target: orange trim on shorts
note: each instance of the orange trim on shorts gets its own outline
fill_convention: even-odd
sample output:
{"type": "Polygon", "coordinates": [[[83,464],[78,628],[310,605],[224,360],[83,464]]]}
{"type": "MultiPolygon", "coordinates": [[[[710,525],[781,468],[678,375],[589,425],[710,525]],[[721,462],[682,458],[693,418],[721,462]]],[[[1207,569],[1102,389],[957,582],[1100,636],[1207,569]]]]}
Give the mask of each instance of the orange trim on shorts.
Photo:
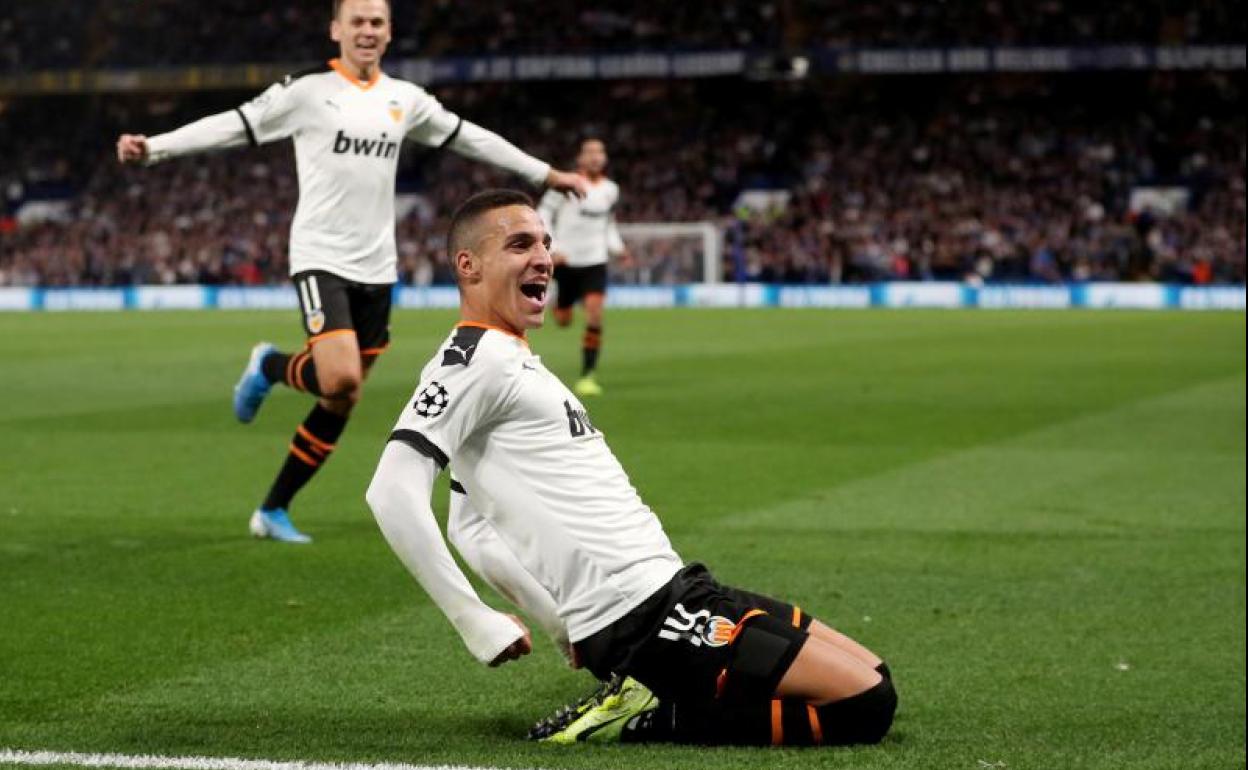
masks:
{"type": "Polygon", "coordinates": [[[305,439],[312,447],[325,453],[333,452],[336,445],[326,442],[313,434],[302,425],[297,426],[297,433],[305,439]]]}
{"type": "Polygon", "coordinates": [[[378,356],[385,352],[390,346],[389,342],[381,347],[365,349],[360,351],[361,356],[378,356]]]}
{"type": "Polygon", "coordinates": [[[365,82],[356,77],[348,71],[339,58],[335,58],[328,61],[329,66],[354,85],[364,90],[367,90],[374,86],[379,81],[381,73],[379,68],[375,69],[373,75],[369,81],[365,82]]]}
{"type": "Polygon", "coordinates": [[[522,335],[518,335],[507,329],[498,326],[472,321],[460,321],[455,328],[469,327],[486,329],[500,332],[519,340],[528,346],[528,340],[522,335]]]}
{"type": "Polygon", "coordinates": [[[813,705],[808,704],[807,709],[809,722],[812,736],[812,740],[815,745],[821,745],[823,740],[821,724],[817,710],[813,705]]]}
{"type": "Polygon", "coordinates": [[[792,625],[795,627],[800,628],[802,616],[801,610],[799,606],[794,606],[793,613],[792,625]]]}
{"type": "Polygon", "coordinates": [[[744,627],[745,623],[754,617],[767,614],[764,610],[758,609],[752,609],[746,612],[736,624],[729,638],[728,643],[730,645],[734,644],[738,636],[744,627]]]}
{"type": "Polygon", "coordinates": [[[317,342],[327,338],[349,334],[354,336],[357,333],[352,329],[335,329],[308,338],[307,343],[310,346],[317,342]]]}
{"type": "Polygon", "coordinates": [[[783,705],[781,700],[774,698],[771,702],[771,742],[773,746],[778,746],[783,744],[784,737],[783,724],[783,705]]]}
{"type": "Polygon", "coordinates": [[[305,463],[313,467],[319,467],[320,462],[315,460],[292,443],[289,445],[289,452],[305,463]]]}
{"type": "MultiPolygon", "coordinates": [[[[748,611],[742,617],[735,625],[726,644],[730,646],[734,644],[745,623],[754,617],[768,614],[763,610],[755,608],[748,611]]],[[[716,681],[716,698],[721,697],[727,684],[728,678],[728,670],[725,666],[718,675],[716,681]]]]}

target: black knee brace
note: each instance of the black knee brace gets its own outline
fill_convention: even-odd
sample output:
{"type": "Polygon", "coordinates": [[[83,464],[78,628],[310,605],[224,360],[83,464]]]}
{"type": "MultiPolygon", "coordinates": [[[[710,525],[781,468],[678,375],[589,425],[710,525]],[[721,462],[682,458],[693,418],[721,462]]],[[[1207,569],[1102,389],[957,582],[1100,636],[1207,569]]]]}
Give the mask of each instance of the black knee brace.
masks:
{"type": "Polygon", "coordinates": [[[823,745],[878,744],[888,732],[892,724],[898,701],[891,679],[886,677],[874,686],[863,692],[816,708],[823,745]]]}
{"type": "Polygon", "coordinates": [[[729,701],[766,701],[772,699],[779,683],[806,641],[808,634],[786,622],[766,614],[758,614],[745,620],[732,644],[729,662],[722,675],[718,696],[729,701]]]}

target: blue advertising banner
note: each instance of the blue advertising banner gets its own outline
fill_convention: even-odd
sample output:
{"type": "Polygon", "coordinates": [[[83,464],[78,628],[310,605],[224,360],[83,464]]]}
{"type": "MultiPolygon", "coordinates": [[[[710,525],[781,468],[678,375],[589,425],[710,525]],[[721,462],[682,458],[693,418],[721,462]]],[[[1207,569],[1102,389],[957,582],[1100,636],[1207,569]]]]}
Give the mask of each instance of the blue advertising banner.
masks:
{"type": "MultiPolygon", "coordinates": [[[[1245,311],[1245,286],[1183,286],[1167,284],[1097,283],[1062,285],[975,285],[953,282],[894,282],[863,285],[694,284],[671,286],[613,285],[608,294],[610,306],[622,308],[669,307],[770,308],[856,308],[1105,309],[1209,311],[1245,311]]],[[[172,286],[141,286],[121,288],[0,288],[0,311],[60,311],[296,309],[299,303],[293,289],[285,286],[242,287],[172,286]]],[[[393,294],[396,308],[457,308],[459,292],[452,286],[415,287],[396,286],[393,294]]]]}

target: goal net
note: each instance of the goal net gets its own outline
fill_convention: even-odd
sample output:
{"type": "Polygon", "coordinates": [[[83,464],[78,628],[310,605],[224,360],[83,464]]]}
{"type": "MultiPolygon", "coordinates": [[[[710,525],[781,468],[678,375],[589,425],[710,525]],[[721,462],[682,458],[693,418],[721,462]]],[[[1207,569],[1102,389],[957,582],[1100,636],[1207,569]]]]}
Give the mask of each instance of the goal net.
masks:
{"type": "Polygon", "coordinates": [[[611,267],[611,282],[615,284],[636,285],[670,285],[695,283],[712,284],[721,282],[723,270],[723,247],[721,231],[712,221],[675,223],[639,222],[618,224],[620,233],[633,258],[631,266],[613,260],[611,267]]]}

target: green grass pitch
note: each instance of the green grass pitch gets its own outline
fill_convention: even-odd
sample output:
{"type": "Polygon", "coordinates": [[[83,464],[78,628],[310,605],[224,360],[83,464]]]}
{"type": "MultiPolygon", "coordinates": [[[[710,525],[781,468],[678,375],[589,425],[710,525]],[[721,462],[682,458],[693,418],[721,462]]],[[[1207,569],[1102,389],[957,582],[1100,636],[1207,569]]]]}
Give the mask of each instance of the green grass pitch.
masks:
{"type": "MultiPolygon", "coordinates": [[[[382,359],[334,459],[296,502],[294,517],[318,542],[303,548],[251,541],[245,528],[309,402],[279,389],[252,426],[233,423],[229,392],[252,342],[267,337],[289,347],[301,338],[292,313],[0,314],[0,748],[547,768],[1243,768],[1245,763],[1245,326],[1244,314],[1088,312],[684,311],[610,312],[600,379],[608,393],[588,408],[686,560],[706,561],[723,581],[788,598],[882,653],[895,671],[902,707],[885,744],[865,749],[795,750],[537,746],[520,740],[529,723],[591,686],[586,674],[565,670],[544,638],[535,655],[495,671],[476,664],[384,543],[362,498],[386,433],[454,316],[443,312],[397,312],[392,350],[382,359]]],[[[533,335],[533,347],[558,374],[576,375],[580,332],[550,328],[533,335]]]]}

